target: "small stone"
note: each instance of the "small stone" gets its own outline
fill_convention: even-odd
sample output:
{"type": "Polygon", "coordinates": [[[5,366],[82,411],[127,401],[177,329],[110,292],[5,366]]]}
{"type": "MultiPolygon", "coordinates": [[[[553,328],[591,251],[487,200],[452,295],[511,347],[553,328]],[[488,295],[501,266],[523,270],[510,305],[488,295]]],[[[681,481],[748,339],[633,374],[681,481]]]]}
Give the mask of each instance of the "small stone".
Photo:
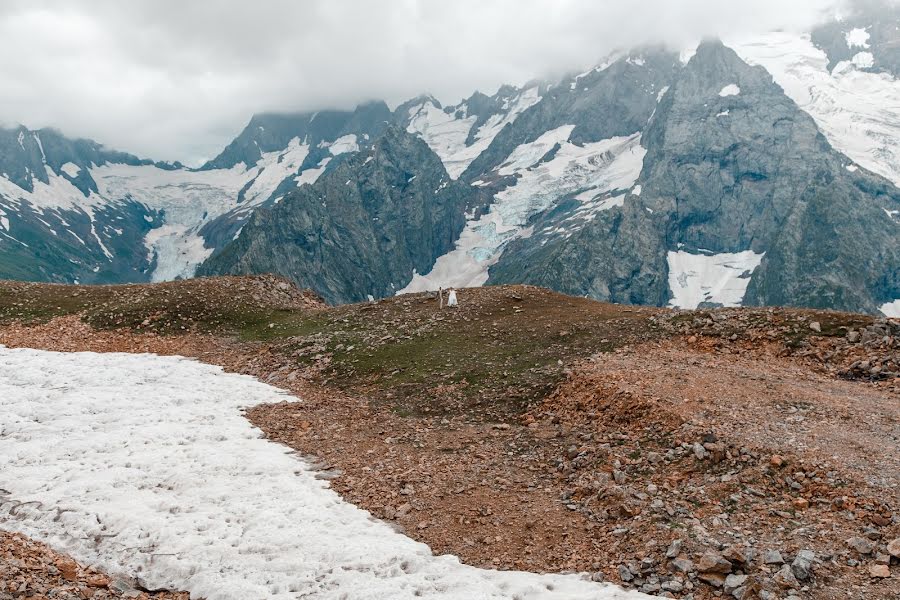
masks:
{"type": "Polygon", "coordinates": [[[778,469],[784,465],[784,458],[778,454],[770,456],[770,464],[778,469]]]}
{"type": "Polygon", "coordinates": [[[815,555],[812,551],[806,550],[800,550],[791,565],[791,569],[796,578],[801,581],[805,581],[811,576],[812,570],[812,564],[815,559],[815,555]]]}
{"type": "Polygon", "coordinates": [[[773,576],[773,580],[780,586],[784,588],[799,588],[800,585],[797,579],[794,575],[789,565],[783,565],[781,569],[773,576]]]}
{"type": "Polygon", "coordinates": [[[626,565],[619,565],[618,570],[619,576],[622,582],[631,582],[634,578],[634,576],[626,565]]]}
{"type": "Polygon", "coordinates": [[[900,538],[898,538],[893,540],[887,544],[887,552],[892,556],[896,558],[900,558],[900,538]]]}
{"type": "Polygon", "coordinates": [[[793,500],[793,506],[798,510],[806,510],[809,506],[809,501],[804,498],[797,498],[793,500]]]}
{"type": "Polygon", "coordinates": [[[727,574],[731,572],[733,566],[732,563],[719,554],[714,552],[707,552],[702,556],[697,565],[698,571],[705,573],[712,573],[727,574]]]}
{"type": "Polygon", "coordinates": [[[869,573],[871,577],[876,578],[890,578],[891,576],[890,571],[888,565],[874,564],[869,566],[869,573]]]}
{"type": "Polygon", "coordinates": [[[73,559],[62,557],[55,560],[55,565],[64,579],[70,581],[74,581],[77,579],[78,571],[78,566],[73,559]]]}
{"type": "Polygon", "coordinates": [[[665,556],[669,559],[673,559],[677,557],[680,553],[682,548],[683,542],[681,539],[677,539],[672,542],[668,548],[665,556]]]}
{"type": "Polygon", "coordinates": [[[110,578],[103,574],[93,574],[85,577],[85,582],[88,586],[93,587],[108,587],[110,583],[110,578]]]}
{"type": "Polygon", "coordinates": [[[671,561],[671,567],[676,571],[684,573],[688,573],[694,570],[694,564],[691,560],[684,558],[677,558],[671,561]]]}
{"type": "Polygon", "coordinates": [[[853,537],[846,541],[847,545],[860,554],[865,555],[871,554],[874,549],[874,544],[867,539],[860,537],[853,537]]]}
{"type": "Polygon", "coordinates": [[[891,560],[890,556],[886,554],[882,554],[878,553],[874,560],[876,564],[880,564],[889,565],[891,560]]]}
{"type": "Polygon", "coordinates": [[[749,577],[746,575],[730,574],[725,578],[724,587],[724,591],[729,594],[738,588],[743,587],[749,577]]]}
{"type": "Polygon", "coordinates": [[[698,579],[714,587],[719,588],[723,587],[726,579],[724,575],[719,573],[708,572],[706,573],[702,573],[698,575],[698,579]]]}
{"type": "Polygon", "coordinates": [[[684,588],[684,584],[677,579],[673,579],[673,580],[661,583],[661,589],[665,591],[676,592],[681,592],[684,588]]]}
{"type": "Polygon", "coordinates": [[[733,563],[744,565],[748,564],[752,559],[753,553],[752,549],[739,546],[730,546],[722,553],[725,558],[733,563]]]}
{"type": "Polygon", "coordinates": [[[627,478],[626,474],[622,471],[618,470],[613,470],[613,478],[616,483],[621,485],[626,482],[627,478]]]}
{"type": "Polygon", "coordinates": [[[774,565],[783,564],[784,560],[780,552],[776,550],[771,550],[766,552],[763,556],[763,560],[764,564],[769,564],[774,565]]]}
{"type": "Polygon", "coordinates": [[[821,333],[821,326],[819,322],[815,321],[814,321],[809,324],[809,328],[815,332],[820,333],[821,333]]]}
{"type": "Polygon", "coordinates": [[[702,460],[706,458],[709,454],[702,444],[698,443],[694,443],[692,449],[694,455],[698,460],[702,460]]]}

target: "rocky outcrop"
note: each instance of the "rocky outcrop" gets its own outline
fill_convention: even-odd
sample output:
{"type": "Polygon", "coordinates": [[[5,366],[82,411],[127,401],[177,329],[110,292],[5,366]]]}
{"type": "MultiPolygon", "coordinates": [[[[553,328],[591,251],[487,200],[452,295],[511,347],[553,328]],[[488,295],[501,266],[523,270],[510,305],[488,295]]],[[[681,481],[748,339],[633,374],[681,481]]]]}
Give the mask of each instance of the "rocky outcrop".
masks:
{"type": "Polygon", "coordinates": [[[289,278],[301,287],[313,289],[331,303],[352,302],[391,295],[408,283],[415,271],[426,271],[439,256],[451,249],[464,224],[465,213],[479,206],[478,196],[472,188],[449,178],[439,159],[420,138],[392,126],[366,151],[347,156],[314,184],[302,186],[273,207],[257,209],[236,240],[201,266],[200,275],[274,272],[289,278]]]}

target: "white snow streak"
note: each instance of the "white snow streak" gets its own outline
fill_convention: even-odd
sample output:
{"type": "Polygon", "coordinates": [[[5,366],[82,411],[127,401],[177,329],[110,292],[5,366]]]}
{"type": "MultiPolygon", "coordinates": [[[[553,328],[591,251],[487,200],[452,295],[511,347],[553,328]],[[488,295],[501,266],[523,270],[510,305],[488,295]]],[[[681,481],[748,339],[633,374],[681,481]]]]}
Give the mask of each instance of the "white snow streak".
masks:
{"type": "Polygon", "coordinates": [[[8,495],[0,498],[0,526],[40,539],[83,562],[97,565],[114,574],[137,575],[145,587],[182,589],[207,600],[275,599],[482,599],[637,600],[651,597],[588,581],[581,576],[490,571],[462,565],[454,556],[433,556],[427,546],[417,543],[343,500],[302,461],[283,446],[268,441],[240,414],[243,408],[290,399],[286,395],[247,376],[224,374],[221,369],[178,357],[114,354],[56,353],[0,347],[0,456],[4,456],[0,485],[8,495]]]}
{"type": "Polygon", "coordinates": [[[735,84],[729,84],[723,88],[719,93],[719,97],[726,97],[735,96],[739,95],[741,91],[740,87],[735,84]]]}
{"type": "Polygon", "coordinates": [[[499,169],[499,175],[519,175],[514,185],[498,193],[489,211],[478,219],[468,221],[453,250],[439,258],[428,275],[413,273],[412,281],[398,293],[413,293],[445,287],[477,287],[485,284],[488,278],[488,269],[498,261],[506,245],[515,237],[524,235],[528,221],[534,215],[553,206],[561,197],[577,192],[585,204],[579,211],[580,221],[589,220],[599,212],[622,204],[624,197],[611,199],[602,197],[609,191],[631,189],[640,174],[646,152],[640,144],[640,136],[621,137],[578,146],[566,141],[574,126],[566,125],[541,135],[538,140],[517,147],[499,169]],[[558,143],[560,147],[551,160],[536,165],[558,143]]]}
{"type": "Polygon", "coordinates": [[[764,255],[748,251],[736,253],[706,254],[692,254],[685,251],[668,251],[667,258],[669,272],[668,281],[672,297],[668,306],[686,309],[695,309],[702,303],[713,303],[728,307],[740,306],[749,284],[751,275],[761,262],[764,255]]]}
{"type": "Polygon", "coordinates": [[[410,121],[407,130],[422,137],[441,159],[449,175],[454,179],[458,178],[465,170],[489,145],[504,126],[512,122],[525,110],[540,100],[538,87],[532,87],[521,92],[503,112],[491,116],[475,133],[473,143],[467,147],[466,141],[477,119],[475,116],[456,117],[460,109],[465,115],[466,107],[458,107],[456,111],[449,114],[438,108],[432,99],[428,99],[410,109],[410,121]]]}
{"type": "Polygon", "coordinates": [[[335,156],[349,152],[356,152],[360,149],[357,140],[357,136],[354,134],[348,134],[339,138],[330,144],[327,145],[331,154],[335,156]]]}

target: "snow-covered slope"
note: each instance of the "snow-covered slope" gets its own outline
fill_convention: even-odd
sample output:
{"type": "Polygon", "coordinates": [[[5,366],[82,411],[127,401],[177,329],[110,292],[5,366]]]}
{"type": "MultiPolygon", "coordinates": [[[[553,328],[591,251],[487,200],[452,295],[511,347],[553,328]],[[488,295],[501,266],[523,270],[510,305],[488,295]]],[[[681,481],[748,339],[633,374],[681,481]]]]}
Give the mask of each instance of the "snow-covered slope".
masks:
{"type": "Polygon", "coordinates": [[[108,249],[118,241],[130,246],[140,269],[124,279],[161,281],[192,276],[198,266],[215,250],[216,242],[204,237],[208,227],[220,220],[228,224],[222,227],[234,232],[259,205],[276,200],[275,191],[283,192],[317,180],[334,157],[359,150],[359,141],[368,142],[368,134],[331,135],[311,140],[292,137],[282,149],[262,152],[254,163],[236,162],[232,166],[189,169],[179,165],[156,164],[136,159],[118,160],[116,156],[94,162],[94,157],[73,157],[81,163],[66,162],[58,167],[48,163],[38,133],[20,129],[19,146],[2,158],[16,165],[16,153],[32,165],[24,167],[27,178],[14,181],[8,173],[0,174],[0,208],[3,212],[0,244],[17,244],[28,249],[35,236],[34,227],[42,228],[48,241],[60,237],[84,248],[55,272],[52,265],[37,265],[52,282],[78,280],[78,271],[66,268],[71,263],[89,263],[91,273],[103,274],[118,257],[108,249]],[[121,226],[126,216],[147,222],[139,239],[133,239],[135,230],[121,226]],[[70,224],[77,217],[87,218],[88,229],[81,232],[70,224]],[[38,143],[41,161],[28,156],[31,139],[38,143]]]}
{"type": "MultiPolygon", "coordinates": [[[[410,293],[449,287],[467,287],[484,285],[488,278],[488,270],[499,258],[505,246],[517,236],[527,236],[533,233],[527,226],[530,218],[549,208],[566,196],[574,194],[581,204],[576,220],[583,222],[590,219],[592,214],[614,205],[611,199],[612,192],[620,192],[621,197],[633,185],[640,173],[645,150],[640,146],[640,135],[611,139],[579,146],[567,141],[575,126],[566,125],[548,132],[533,142],[519,146],[497,170],[499,177],[515,176],[512,184],[496,194],[494,202],[486,214],[468,220],[454,250],[438,259],[433,269],[426,275],[415,273],[411,282],[399,293],[410,293]],[[556,150],[551,159],[544,159],[551,150],[556,150]]],[[[556,232],[564,235],[571,232],[567,229],[556,232]]],[[[579,223],[570,223],[573,229],[579,223]]]]}
{"type": "Polygon", "coordinates": [[[408,120],[407,130],[422,137],[441,159],[450,176],[455,179],[486,149],[503,127],[512,122],[524,111],[540,101],[540,90],[536,84],[522,90],[504,88],[495,96],[486,100],[492,104],[478,113],[478,108],[470,106],[473,102],[472,98],[458,105],[444,108],[433,97],[425,97],[404,106],[408,120]]]}
{"type": "MultiPolygon", "coordinates": [[[[829,70],[829,60],[825,53],[813,44],[809,35],[778,32],[746,39],[726,41],[747,63],[764,66],[775,80],[796,103],[815,120],[820,129],[834,147],[849,157],[848,168],[855,168],[853,162],[900,185],[900,82],[888,73],[876,73],[863,70],[858,61],[842,61],[829,70]]],[[[851,31],[851,43],[862,43],[862,36],[851,31]]]]}
{"type": "Polygon", "coordinates": [[[270,442],[242,416],[241,409],[290,399],[281,392],[246,376],[225,374],[221,369],[181,358],[120,354],[58,353],[0,348],[0,454],[5,460],[0,475],[0,527],[30,535],[86,563],[95,564],[114,574],[137,575],[144,587],[180,589],[207,600],[326,598],[381,599],[481,599],[638,600],[651,597],[590,581],[581,576],[491,571],[464,566],[454,556],[433,556],[428,547],[406,537],[340,498],[309,465],[278,444],[270,442]]]}

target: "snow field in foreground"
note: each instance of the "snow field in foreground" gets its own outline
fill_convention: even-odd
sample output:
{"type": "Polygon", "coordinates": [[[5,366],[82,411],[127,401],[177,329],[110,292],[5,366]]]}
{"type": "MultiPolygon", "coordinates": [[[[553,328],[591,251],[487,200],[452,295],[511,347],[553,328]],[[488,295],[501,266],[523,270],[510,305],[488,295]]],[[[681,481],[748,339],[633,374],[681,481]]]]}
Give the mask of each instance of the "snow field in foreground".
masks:
{"type": "Polygon", "coordinates": [[[635,600],[649,596],[586,580],[581,576],[489,571],[463,565],[453,556],[433,557],[428,547],[406,537],[342,499],[304,462],[283,446],[268,441],[242,416],[241,409],[260,404],[285,401],[291,397],[250,377],[224,373],[221,369],[178,357],[121,354],[59,353],[0,347],[0,497],[0,528],[22,532],[114,574],[137,575],[145,587],[181,589],[208,600],[312,598],[609,599],[635,600]]]}

